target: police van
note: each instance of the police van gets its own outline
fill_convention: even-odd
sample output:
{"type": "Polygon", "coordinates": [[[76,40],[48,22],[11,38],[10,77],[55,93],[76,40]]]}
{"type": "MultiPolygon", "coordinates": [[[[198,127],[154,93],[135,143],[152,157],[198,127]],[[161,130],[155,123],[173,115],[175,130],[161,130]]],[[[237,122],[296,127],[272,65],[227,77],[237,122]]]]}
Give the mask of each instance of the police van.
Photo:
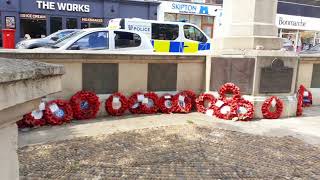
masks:
{"type": "Polygon", "coordinates": [[[136,18],[118,18],[112,19],[109,22],[108,28],[113,29],[123,29],[131,31],[141,32],[145,34],[150,38],[155,51],[156,52],[164,52],[187,53],[207,53],[211,51],[212,44],[210,38],[199,28],[195,25],[190,23],[182,22],[157,21],[153,20],[148,20],[136,18]]]}

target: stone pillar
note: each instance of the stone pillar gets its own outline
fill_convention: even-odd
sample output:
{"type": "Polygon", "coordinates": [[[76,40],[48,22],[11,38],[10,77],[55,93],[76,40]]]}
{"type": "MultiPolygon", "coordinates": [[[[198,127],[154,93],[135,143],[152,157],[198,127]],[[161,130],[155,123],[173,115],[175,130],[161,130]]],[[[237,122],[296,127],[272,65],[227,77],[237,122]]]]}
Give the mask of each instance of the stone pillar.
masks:
{"type": "Polygon", "coordinates": [[[259,46],[263,46],[265,50],[266,49],[274,50],[276,49],[280,49],[282,45],[281,39],[277,37],[278,32],[277,28],[275,24],[275,20],[277,9],[277,0],[224,0],[223,5],[223,17],[222,24],[223,32],[221,37],[217,37],[214,44],[214,49],[255,49],[259,46]]]}
{"type": "Polygon", "coordinates": [[[6,59],[0,58],[0,134],[0,170],[1,180],[19,180],[19,165],[17,151],[17,143],[18,131],[16,121],[20,120],[24,114],[26,114],[38,108],[41,98],[47,95],[61,91],[61,77],[64,73],[64,68],[60,65],[56,65],[45,63],[41,63],[33,61],[10,59],[6,59]]]}
{"type": "Polygon", "coordinates": [[[17,142],[18,130],[16,124],[12,124],[7,126],[0,128],[0,161],[1,161],[0,165],[0,169],[1,179],[6,180],[18,180],[19,178],[19,167],[17,151],[17,142]]]}

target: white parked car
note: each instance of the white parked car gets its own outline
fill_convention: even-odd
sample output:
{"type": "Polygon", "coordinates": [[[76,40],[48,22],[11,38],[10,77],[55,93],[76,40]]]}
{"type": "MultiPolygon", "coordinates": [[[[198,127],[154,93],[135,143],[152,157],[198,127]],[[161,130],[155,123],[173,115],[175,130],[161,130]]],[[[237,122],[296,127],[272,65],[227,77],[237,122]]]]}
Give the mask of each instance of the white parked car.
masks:
{"type": "Polygon", "coordinates": [[[51,45],[45,48],[57,49],[55,50],[100,50],[121,51],[126,51],[149,52],[153,52],[153,47],[149,38],[147,38],[143,33],[133,32],[125,30],[110,30],[106,28],[90,28],[88,29],[84,29],[78,32],[71,34],[70,35],[58,40],[56,43],[51,45]]]}

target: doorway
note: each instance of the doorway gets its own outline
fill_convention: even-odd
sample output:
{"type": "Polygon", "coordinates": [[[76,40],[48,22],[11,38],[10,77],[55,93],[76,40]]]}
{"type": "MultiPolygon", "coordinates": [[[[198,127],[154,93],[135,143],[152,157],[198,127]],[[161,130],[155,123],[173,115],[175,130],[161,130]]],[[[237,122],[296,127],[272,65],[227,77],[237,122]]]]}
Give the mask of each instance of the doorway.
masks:
{"type": "Polygon", "coordinates": [[[24,38],[27,33],[31,38],[40,38],[44,36],[46,36],[46,20],[42,20],[26,19],[21,19],[20,22],[21,31],[20,36],[22,38],[24,38]]]}

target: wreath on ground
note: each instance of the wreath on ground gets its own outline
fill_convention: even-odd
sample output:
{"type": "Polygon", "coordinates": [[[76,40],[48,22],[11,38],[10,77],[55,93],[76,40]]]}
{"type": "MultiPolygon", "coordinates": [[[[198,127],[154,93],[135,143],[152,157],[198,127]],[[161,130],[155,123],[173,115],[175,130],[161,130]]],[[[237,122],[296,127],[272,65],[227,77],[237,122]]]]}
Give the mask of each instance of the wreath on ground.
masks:
{"type": "Polygon", "coordinates": [[[73,113],[72,108],[68,102],[63,100],[54,100],[49,102],[48,102],[46,107],[45,110],[44,115],[46,122],[52,125],[60,125],[66,122],[70,122],[73,116],[73,113]]]}
{"type": "Polygon", "coordinates": [[[196,104],[197,112],[205,113],[208,111],[206,110],[212,109],[212,107],[216,102],[217,101],[215,97],[211,94],[205,93],[201,93],[203,94],[200,94],[198,98],[196,100],[196,104]]]}
{"type": "Polygon", "coordinates": [[[297,102],[298,100],[297,105],[296,117],[297,116],[302,116],[303,112],[303,101],[305,89],[303,85],[302,84],[299,88],[298,92],[297,93],[297,102]]]}
{"type": "Polygon", "coordinates": [[[302,85],[301,84],[300,88],[303,88],[304,92],[303,93],[303,102],[302,107],[310,107],[312,104],[313,103],[312,100],[313,99],[311,91],[308,90],[302,85]]]}
{"type": "Polygon", "coordinates": [[[280,118],[281,115],[283,111],[283,101],[278,98],[278,97],[273,96],[265,100],[262,106],[261,110],[264,118],[269,119],[276,119],[280,118]],[[273,107],[276,109],[273,111],[271,111],[270,108],[273,107]]]}
{"type": "Polygon", "coordinates": [[[24,119],[22,119],[16,122],[16,123],[19,129],[27,128],[31,128],[33,126],[29,124],[27,123],[26,123],[24,119]]]}
{"type": "Polygon", "coordinates": [[[233,101],[229,101],[231,100],[226,101],[225,99],[221,98],[217,100],[214,106],[212,106],[212,108],[214,112],[215,116],[221,119],[227,120],[231,120],[235,117],[237,116],[237,106],[233,105],[234,104],[237,102],[233,101]]]}
{"type": "Polygon", "coordinates": [[[174,112],[179,113],[189,113],[191,111],[192,107],[192,102],[191,98],[186,94],[188,93],[183,92],[176,94],[173,98],[173,106],[174,112]]]}
{"type": "Polygon", "coordinates": [[[43,111],[39,110],[35,110],[23,116],[23,121],[26,121],[24,122],[32,127],[37,127],[44,126],[46,124],[46,120],[44,119],[44,115],[43,111]]]}
{"type": "Polygon", "coordinates": [[[141,108],[141,104],[144,98],[144,94],[140,92],[135,92],[137,93],[134,93],[129,97],[128,101],[128,105],[129,111],[133,114],[141,114],[142,112],[141,108]]]}
{"type": "Polygon", "coordinates": [[[220,97],[223,101],[230,101],[237,100],[241,98],[240,92],[240,88],[234,84],[232,83],[227,83],[225,84],[221,87],[219,91],[220,97]],[[233,94],[233,97],[231,98],[227,97],[226,94],[233,94]]]}
{"type": "Polygon", "coordinates": [[[159,99],[157,95],[153,92],[148,92],[144,94],[144,99],[142,100],[141,109],[142,113],[147,114],[152,114],[157,113],[158,109],[158,99],[159,99]]]}
{"type": "Polygon", "coordinates": [[[73,114],[74,118],[80,120],[87,119],[91,119],[95,118],[99,110],[100,104],[99,98],[94,92],[86,91],[80,91],[71,97],[70,102],[71,108],[72,106],[73,114]]]}
{"type": "Polygon", "coordinates": [[[192,102],[192,106],[195,107],[196,107],[196,100],[197,96],[195,92],[191,90],[185,90],[180,93],[184,93],[187,94],[189,98],[190,98],[192,102]]]}
{"type": "Polygon", "coordinates": [[[174,111],[173,104],[172,99],[173,101],[173,96],[170,94],[165,94],[159,98],[158,105],[161,112],[164,113],[169,114],[173,112],[174,111]]]}
{"type": "Polygon", "coordinates": [[[109,114],[113,116],[119,116],[123,115],[128,108],[128,101],[126,97],[122,94],[118,92],[119,93],[115,93],[108,97],[108,98],[105,103],[105,109],[108,113],[109,114]]]}
{"type": "Polygon", "coordinates": [[[231,105],[235,107],[230,108],[232,109],[236,109],[237,115],[237,116],[233,118],[234,120],[247,121],[251,121],[254,117],[254,106],[250,101],[243,99],[241,99],[231,105]]]}

